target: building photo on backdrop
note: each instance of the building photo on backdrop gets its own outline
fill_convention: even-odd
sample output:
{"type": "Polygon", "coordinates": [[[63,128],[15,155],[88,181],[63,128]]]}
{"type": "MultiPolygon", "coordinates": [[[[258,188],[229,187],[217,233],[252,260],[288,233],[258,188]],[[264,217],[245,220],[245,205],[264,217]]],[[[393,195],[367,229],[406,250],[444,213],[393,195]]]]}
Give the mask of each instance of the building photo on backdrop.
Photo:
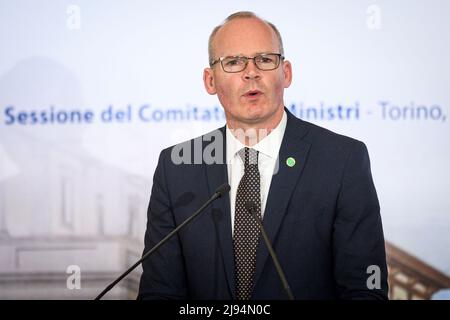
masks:
{"type": "MultiPolygon", "coordinates": [[[[111,282],[142,257],[142,253],[201,206],[219,185],[218,171],[210,165],[194,164],[192,170],[170,162],[168,148],[221,128],[225,146],[224,183],[228,177],[231,188],[229,196],[219,200],[142,266],[138,267],[106,294],[104,299],[134,299],[149,296],[159,276],[175,287],[187,278],[191,297],[207,297],[208,290],[217,290],[217,299],[226,297],[236,284],[237,295],[228,298],[250,298],[241,269],[239,236],[231,237],[253,227],[239,225],[245,199],[259,199],[254,209],[259,212],[297,298],[324,298],[330,287],[341,288],[345,280],[358,278],[349,268],[357,261],[385,261],[386,293],[390,300],[450,300],[450,128],[449,123],[450,43],[450,2],[445,0],[419,1],[289,1],[227,2],[195,1],[49,1],[0,1],[0,299],[93,299],[111,282]],[[259,107],[266,98],[275,109],[278,126],[244,155],[228,158],[228,152],[240,144],[230,144],[230,134],[244,112],[232,98],[238,83],[247,84],[240,100],[259,107]],[[236,161],[245,178],[251,176],[253,151],[261,169],[261,194],[254,198],[250,189],[243,192],[230,164],[236,161]],[[249,10],[273,25],[251,18],[238,18],[218,29],[212,46],[207,43],[213,30],[231,14],[249,10]],[[184,193],[191,196],[173,204],[174,217],[153,223],[173,195],[184,193]],[[348,213],[359,208],[366,221],[355,221],[354,233],[345,234],[348,213]],[[285,143],[295,135],[294,124],[310,130],[300,142],[285,143]],[[310,279],[292,279],[307,269],[317,276],[317,288],[310,288],[310,279]],[[331,201],[343,171],[343,193],[336,204],[331,201]],[[202,261],[204,284],[192,285],[200,274],[192,271],[202,261]],[[193,264],[182,270],[178,254],[193,264]],[[273,175],[268,181],[261,166],[267,164],[273,175]],[[277,44],[273,48],[257,50],[254,45],[277,44]],[[345,161],[350,145],[356,152],[345,161]],[[228,219],[217,218],[221,207],[228,219]],[[358,245],[347,240],[353,236],[361,241],[358,245]],[[327,260],[332,246],[335,261],[327,260]],[[266,31],[272,36],[257,38],[266,31]]],[[[284,293],[270,257],[266,260],[254,252],[254,298],[265,298],[268,291],[284,293]]]]}

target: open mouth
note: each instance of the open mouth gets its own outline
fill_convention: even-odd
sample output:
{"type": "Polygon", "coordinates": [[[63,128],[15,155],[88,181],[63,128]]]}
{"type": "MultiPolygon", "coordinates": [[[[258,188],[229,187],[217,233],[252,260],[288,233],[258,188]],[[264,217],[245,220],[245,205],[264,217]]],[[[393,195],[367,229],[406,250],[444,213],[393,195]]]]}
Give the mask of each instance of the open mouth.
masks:
{"type": "Polygon", "coordinates": [[[257,90],[251,90],[247,92],[243,95],[246,97],[253,98],[260,96],[262,93],[261,91],[257,90]]]}

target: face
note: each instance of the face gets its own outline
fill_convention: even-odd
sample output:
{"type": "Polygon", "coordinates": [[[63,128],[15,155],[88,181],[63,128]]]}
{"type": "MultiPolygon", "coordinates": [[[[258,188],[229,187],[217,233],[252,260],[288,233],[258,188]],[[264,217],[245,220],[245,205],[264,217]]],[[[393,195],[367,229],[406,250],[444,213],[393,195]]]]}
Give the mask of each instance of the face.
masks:
{"type": "MultiPolygon", "coordinates": [[[[232,128],[248,128],[252,127],[265,128],[274,128],[282,118],[284,103],[283,98],[284,88],[289,87],[292,77],[291,64],[287,61],[282,61],[277,69],[268,71],[259,70],[254,64],[253,60],[249,60],[246,69],[237,73],[230,73],[224,72],[219,62],[212,67],[204,69],[204,83],[208,94],[217,94],[226,114],[228,125],[232,128]]],[[[217,32],[213,42],[214,52],[214,59],[227,56],[240,56],[252,57],[260,53],[280,53],[278,39],[270,26],[257,18],[240,18],[227,23],[217,32]]]]}

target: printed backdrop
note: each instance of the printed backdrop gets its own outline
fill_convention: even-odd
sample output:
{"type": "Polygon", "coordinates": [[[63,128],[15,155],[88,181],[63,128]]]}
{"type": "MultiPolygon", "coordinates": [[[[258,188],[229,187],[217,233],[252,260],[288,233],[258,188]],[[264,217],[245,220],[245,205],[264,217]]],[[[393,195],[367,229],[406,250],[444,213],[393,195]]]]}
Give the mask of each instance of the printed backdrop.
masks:
{"type": "MultiPolygon", "coordinates": [[[[161,149],[223,125],[224,115],[217,98],[206,93],[202,81],[203,68],[207,66],[207,39],[213,28],[234,11],[250,10],[276,24],[283,36],[286,58],[292,62],[294,77],[292,85],[285,93],[285,105],[298,117],[365,142],[371,157],[372,171],[380,202],[386,240],[394,246],[396,254],[407,256],[398,268],[430,271],[434,276],[423,274],[425,279],[440,279],[440,283],[433,283],[434,291],[450,286],[450,168],[449,84],[450,80],[450,1],[409,1],[244,1],[12,1],[0,0],[0,298],[92,298],[141,255],[147,208],[155,166],[161,149]]],[[[136,271],[111,293],[108,298],[134,298],[140,270],[136,271]]],[[[411,298],[406,292],[398,291],[398,298],[411,298]]]]}

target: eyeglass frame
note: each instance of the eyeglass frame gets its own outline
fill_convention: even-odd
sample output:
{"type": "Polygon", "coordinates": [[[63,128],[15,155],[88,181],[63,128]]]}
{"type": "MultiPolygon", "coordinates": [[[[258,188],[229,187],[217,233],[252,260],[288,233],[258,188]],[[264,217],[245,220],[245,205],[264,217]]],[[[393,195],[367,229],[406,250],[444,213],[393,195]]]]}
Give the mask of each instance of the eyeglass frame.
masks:
{"type": "Polygon", "coordinates": [[[219,62],[221,66],[223,71],[227,73],[236,73],[241,72],[245,70],[248,64],[249,60],[253,60],[253,62],[257,69],[261,70],[262,71],[271,71],[277,69],[285,58],[281,53],[262,53],[252,57],[240,56],[230,56],[220,57],[214,60],[210,63],[210,67],[212,67],[219,62]],[[267,55],[275,55],[279,57],[278,63],[276,67],[272,69],[263,69],[259,68],[256,62],[255,58],[264,56],[267,55]],[[245,58],[246,60],[245,65],[243,69],[239,71],[226,71],[223,65],[223,60],[227,58],[245,58]]]}

